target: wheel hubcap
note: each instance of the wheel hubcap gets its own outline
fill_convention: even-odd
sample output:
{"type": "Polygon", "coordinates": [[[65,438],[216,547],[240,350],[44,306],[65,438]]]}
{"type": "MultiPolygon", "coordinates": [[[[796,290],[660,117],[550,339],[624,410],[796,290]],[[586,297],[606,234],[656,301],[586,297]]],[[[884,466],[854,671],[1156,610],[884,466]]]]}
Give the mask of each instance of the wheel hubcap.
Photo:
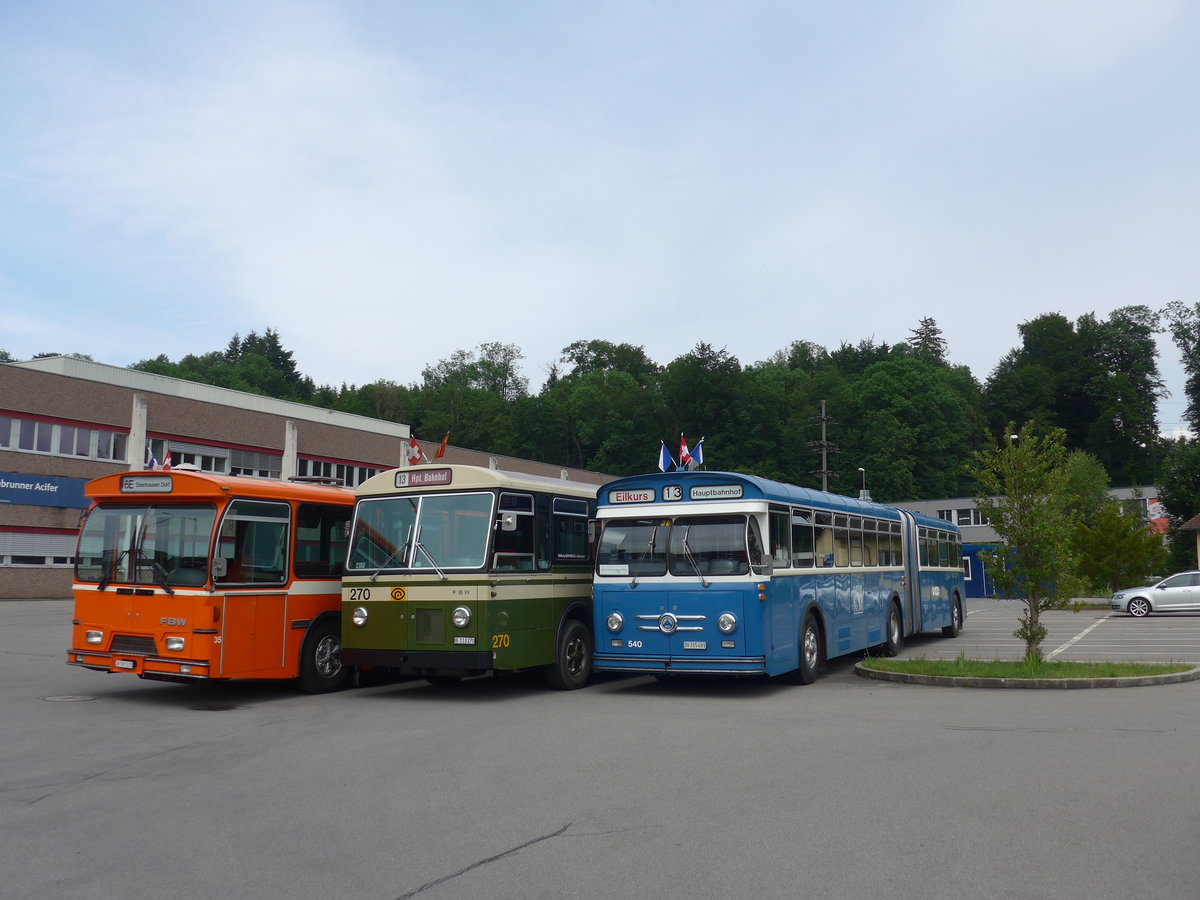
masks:
{"type": "Polygon", "coordinates": [[[816,667],[819,649],[819,642],[815,629],[810,628],[805,631],[803,648],[805,664],[807,668],[811,669],[816,667]]]}
{"type": "Polygon", "coordinates": [[[572,676],[579,676],[583,671],[585,659],[585,651],[583,641],[578,639],[568,642],[565,654],[565,667],[568,673],[572,676]]]}
{"type": "Polygon", "coordinates": [[[341,670],[340,655],[340,642],[332,636],[327,636],[317,644],[315,652],[315,667],[321,676],[327,678],[335,675],[341,670]]]}

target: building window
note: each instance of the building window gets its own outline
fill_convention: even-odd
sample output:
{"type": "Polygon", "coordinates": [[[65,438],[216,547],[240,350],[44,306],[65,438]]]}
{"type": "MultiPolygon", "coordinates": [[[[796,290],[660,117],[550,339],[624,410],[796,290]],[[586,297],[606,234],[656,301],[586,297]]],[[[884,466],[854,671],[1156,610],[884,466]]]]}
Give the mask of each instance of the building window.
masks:
{"type": "Polygon", "coordinates": [[[72,555],[75,550],[76,535],[71,534],[32,532],[0,532],[0,567],[25,566],[50,567],[63,567],[72,565],[72,555]]]}
{"type": "Polygon", "coordinates": [[[336,479],[343,485],[347,487],[355,487],[374,475],[379,473],[382,469],[336,463],[330,461],[300,458],[297,461],[297,476],[303,478],[315,478],[336,479]]]}
{"type": "Polygon", "coordinates": [[[12,450],[76,458],[84,458],[124,462],[127,443],[126,433],[94,428],[82,425],[71,425],[11,416],[0,416],[0,448],[12,450]]]}

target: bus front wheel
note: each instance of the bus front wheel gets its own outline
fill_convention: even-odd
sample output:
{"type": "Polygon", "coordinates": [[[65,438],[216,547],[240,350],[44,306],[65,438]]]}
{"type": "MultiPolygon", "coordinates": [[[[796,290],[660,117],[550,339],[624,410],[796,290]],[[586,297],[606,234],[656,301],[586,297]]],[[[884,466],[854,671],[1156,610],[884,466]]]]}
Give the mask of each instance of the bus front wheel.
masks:
{"type": "Polygon", "coordinates": [[[352,674],[350,668],[342,664],[340,654],[342,648],[339,623],[332,619],[328,619],[315,625],[304,640],[299,661],[298,688],[307,693],[324,693],[340,690],[346,687],[352,674]]]}
{"type": "Polygon", "coordinates": [[[823,644],[820,627],[816,617],[810,611],[805,617],[799,637],[799,664],[796,669],[781,676],[784,681],[791,684],[812,684],[818,677],[824,657],[823,644]]]}
{"type": "Polygon", "coordinates": [[[591,674],[593,645],[590,630],[579,620],[571,620],[565,625],[559,638],[554,661],[546,671],[547,680],[550,686],[558,690],[575,690],[587,684],[591,674]]]}

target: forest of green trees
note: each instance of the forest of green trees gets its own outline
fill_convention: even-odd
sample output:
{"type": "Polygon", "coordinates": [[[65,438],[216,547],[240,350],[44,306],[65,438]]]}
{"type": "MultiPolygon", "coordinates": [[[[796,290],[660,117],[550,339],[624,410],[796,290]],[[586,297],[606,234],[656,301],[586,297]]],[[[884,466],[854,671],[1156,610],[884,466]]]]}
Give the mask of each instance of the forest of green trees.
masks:
{"type": "MultiPolygon", "coordinates": [[[[1005,355],[982,385],[966,367],[948,364],[948,346],[933,318],[920,319],[905,342],[889,345],[868,339],[831,350],[798,340],[762,361],[744,364],[723,349],[703,342],[665,365],[649,358],[640,346],[582,339],[566,347],[537,394],[520,373],[521,349],[512,344],[485,343],[424,367],[421,383],[403,384],[383,379],[365,385],[317,385],[302,373],[276,331],[233,337],[226,348],[172,362],[164,355],[135,364],[138,369],[409,424],[418,436],[435,441],[448,432],[454,445],[619,475],[653,469],[662,439],[672,450],[680,432],[704,443],[707,467],[750,472],[798,484],[821,485],[821,407],[825,401],[830,489],[856,495],[864,468],[872,495],[883,502],[972,495],[977,487],[969,472],[974,453],[987,447],[1012,424],[1064,429],[1069,450],[1084,450],[1098,459],[1114,485],[1155,484],[1172,443],[1159,437],[1156,403],[1165,393],[1157,365],[1155,335],[1161,330],[1160,315],[1142,305],[1118,309],[1103,320],[1088,314],[1073,322],[1060,314],[1047,314],[1020,325],[1021,345],[1005,355]]],[[[1177,308],[1170,320],[1183,351],[1198,311],[1177,308]]]]}
{"type": "Polygon", "coordinates": [[[665,364],[650,359],[639,345],[582,339],[566,347],[536,394],[520,371],[522,350],[511,344],[485,343],[424,367],[420,383],[402,384],[384,378],[368,384],[318,385],[302,373],[276,330],[233,337],[225,348],[172,361],[165,356],[140,361],[132,368],[409,424],[417,436],[436,442],[447,432],[453,445],[619,475],[654,469],[661,440],[673,450],[681,432],[694,444],[703,436],[706,468],[744,471],[808,486],[820,487],[822,425],[828,441],[829,489],[857,495],[863,468],[873,498],[885,502],[975,495],[980,487],[971,473],[973,460],[1016,428],[1063,429],[1068,451],[1083,451],[1098,461],[1112,485],[1157,485],[1174,518],[1200,513],[1200,451],[1194,441],[1160,437],[1156,402],[1166,395],[1157,362],[1155,335],[1167,330],[1180,352],[1186,378],[1187,424],[1200,435],[1200,306],[1175,302],[1158,312],[1142,305],[1119,308],[1105,318],[1048,313],[1019,325],[1020,344],[1005,355],[981,384],[967,367],[949,364],[947,343],[932,317],[915,322],[908,340],[890,345],[867,339],[830,349],[799,339],[760,361],[745,364],[723,349],[704,342],[665,364]]]}

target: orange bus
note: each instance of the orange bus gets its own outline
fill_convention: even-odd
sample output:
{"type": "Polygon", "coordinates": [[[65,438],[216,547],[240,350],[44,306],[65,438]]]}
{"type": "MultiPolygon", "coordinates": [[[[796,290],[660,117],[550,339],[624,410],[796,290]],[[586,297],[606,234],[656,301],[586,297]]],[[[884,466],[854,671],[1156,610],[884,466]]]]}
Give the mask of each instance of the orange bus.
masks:
{"type": "Polygon", "coordinates": [[[352,671],[341,663],[340,586],[354,497],[352,490],[326,485],[218,475],[175,469],[114,474],[90,481],[84,492],[93,501],[82,524],[75,565],[73,635],[67,663],[99,671],[133,673],[144,679],[191,682],[232,678],[295,679],[300,689],[313,694],[337,690],[348,684],[352,671]]]}

